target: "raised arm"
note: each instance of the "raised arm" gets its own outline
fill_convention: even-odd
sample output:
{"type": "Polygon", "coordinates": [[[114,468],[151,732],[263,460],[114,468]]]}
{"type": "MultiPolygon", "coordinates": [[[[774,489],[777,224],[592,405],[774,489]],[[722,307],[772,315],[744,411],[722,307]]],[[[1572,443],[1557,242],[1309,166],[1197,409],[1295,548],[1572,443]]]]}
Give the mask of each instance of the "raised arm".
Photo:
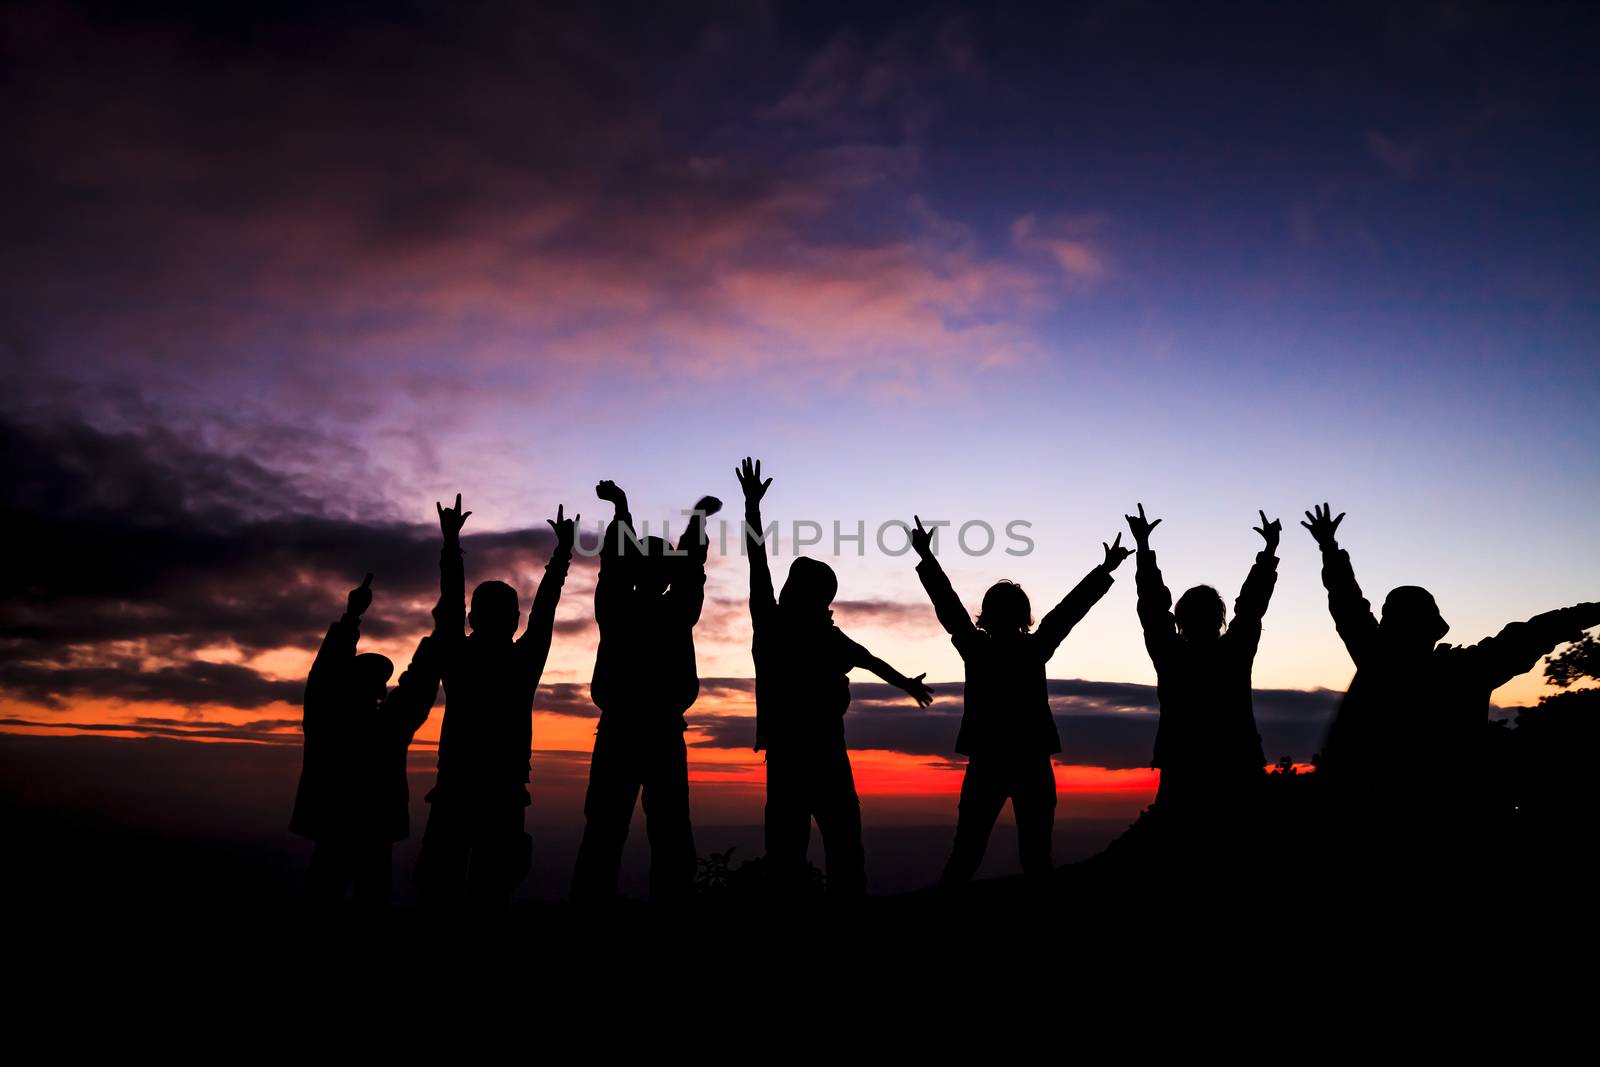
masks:
{"type": "Polygon", "coordinates": [[[1246,645],[1253,650],[1259,642],[1262,622],[1275,586],[1278,560],[1276,552],[1281,533],[1281,520],[1268,521],[1261,510],[1260,515],[1262,526],[1253,529],[1265,540],[1265,548],[1258,553],[1235,602],[1233,619],[1228,628],[1228,640],[1239,645],[1246,645]]]}
{"type": "Polygon", "coordinates": [[[570,563],[578,515],[568,519],[564,516],[564,506],[558,505],[557,519],[547,521],[555,533],[555,545],[529,612],[528,624],[516,645],[526,668],[536,680],[542,672],[551,644],[555,612],[570,563]]]}
{"type": "Polygon", "coordinates": [[[1172,599],[1163,579],[1149,541],[1151,533],[1163,520],[1148,520],[1140,502],[1137,516],[1124,515],[1136,544],[1136,569],[1137,611],[1148,653],[1159,668],[1176,638],[1176,623],[1171,611],[1172,599]]]}
{"type": "Polygon", "coordinates": [[[372,601],[371,583],[374,575],[367,573],[361,586],[349,591],[346,612],[330,626],[320,646],[309,673],[303,700],[303,725],[308,729],[313,729],[325,702],[338,695],[341,676],[355,656],[359,637],[360,619],[372,601]]]}
{"type": "Polygon", "coordinates": [[[1041,621],[1035,635],[1043,657],[1046,661],[1075,626],[1110,588],[1114,580],[1110,573],[1133,551],[1120,545],[1120,531],[1112,543],[1103,543],[1104,561],[1090,571],[1041,621]]]}
{"type": "Polygon", "coordinates": [[[387,694],[382,705],[383,717],[408,743],[417,730],[425,723],[437,698],[442,671],[439,636],[431,635],[421,639],[406,670],[402,673],[395,687],[387,694]]]}
{"type": "Polygon", "coordinates": [[[464,522],[471,512],[463,512],[461,494],[457,493],[454,508],[446,508],[436,502],[442,537],[440,560],[440,598],[433,612],[436,634],[447,639],[462,637],[465,627],[465,586],[463,557],[459,539],[464,522]]]}
{"type": "Polygon", "coordinates": [[[596,494],[600,499],[613,503],[615,508],[614,517],[605,530],[599,557],[600,563],[595,592],[595,613],[597,625],[605,625],[615,608],[619,608],[630,584],[625,573],[625,540],[634,537],[626,494],[613,481],[603,480],[596,485],[596,494]]]}
{"type": "Polygon", "coordinates": [[[1356,580],[1348,554],[1337,545],[1336,531],[1344,516],[1342,512],[1336,517],[1330,517],[1331,508],[1326,503],[1305,513],[1307,519],[1300,524],[1311,532],[1322,553],[1322,579],[1328,594],[1329,609],[1339,634],[1357,667],[1364,664],[1377,639],[1378,623],[1356,580]]]}
{"type": "Polygon", "coordinates": [[[1496,635],[1469,649],[1484,682],[1494,689],[1531,669],[1538,660],[1566,642],[1579,640],[1585,630],[1600,625],[1600,603],[1588,602],[1543,613],[1525,621],[1508,624],[1496,635]]]}
{"type": "Polygon", "coordinates": [[[951,585],[947,576],[937,561],[932,548],[932,534],[923,527],[918,516],[914,516],[915,525],[911,532],[911,543],[919,558],[916,570],[935,609],[938,620],[959,646],[966,640],[976,637],[977,631],[972,619],[951,585]]]}
{"type": "Polygon", "coordinates": [[[745,504],[743,541],[745,553],[749,561],[750,581],[750,608],[753,625],[760,626],[775,614],[777,607],[770,567],[763,535],[760,503],[772,482],[771,478],[761,479],[761,462],[747,457],[735,471],[742,491],[745,504]]]}
{"type": "Polygon", "coordinates": [[[706,517],[720,511],[722,505],[720,499],[707,495],[696,502],[685,531],[678,544],[678,550],[683,554],[676,559],[679,565],[675,572],[667,595],[678,617],[691,625],[697,622],[703,607],[706,572],[705,567],[710,545],[704,529],[706,517]]]}

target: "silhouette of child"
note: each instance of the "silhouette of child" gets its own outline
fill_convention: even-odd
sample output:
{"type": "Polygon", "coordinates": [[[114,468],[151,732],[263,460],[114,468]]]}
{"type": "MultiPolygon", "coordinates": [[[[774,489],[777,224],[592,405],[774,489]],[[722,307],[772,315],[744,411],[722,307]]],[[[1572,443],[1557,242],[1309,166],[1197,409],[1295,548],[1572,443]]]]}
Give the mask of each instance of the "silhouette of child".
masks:
{"type": "Polygon", "coordinates": [[[1045,667],[1063,640],[1113,584],[1111,573],[1131,552],[1116,541],[1104,545],[1104,559],[1046,615],[1034,632],[1029,599],[1020,586],[1004,580],[987,590],[976,622],[969,616],[934,555],[933,537],[916,517],[910,540],[920,559],[916,569],[940,619],[965,663],[964,712],[955,750],[969,757],[961,791],[956,838],[942,880],[947,887],[967,884],[980,865],[994,824],[1008,797],[1012,803],[1023,870],[1032,876],[1052,870],[1052,837],[1056,795],[1052,756],[1062,748],[1049,703],[1045,667]]]}
{"type": "Polygon", "coordinates": [[[811,822],[814,816],[825,846],[828,892],[856,896],[866,891],[860,808],[844,735],[843,717],[850,703],[849,670],[860,666],[907,693],[922,707],[931,703],[932,694],[921,676],[907,678],[844,634],[833,622],[830,606],[837,591],[837,578],[828,564],[803,556],[795,558],[780,596],[775,597],[762,531],[760,503],[772,479],[762,480],[760,462],[746,458],[737,473],[745,500],[745,548],[749,561],[757,710],[755,750],[766,750],[767,796],[765,814],[766,858],[774,883],[789,890],[803,885],[811,822]]]}
{"type": "Polygon", "coordinates": [[[392,843],[409,837],[409,791],[406,772],[407,750],[416,731],[426,721],[439,689],[439,666],[434,638],[422,637],[408,667],[393,690],[386,690],[394,666],[387,657],[373,653],[357,654],[360,620],[372,601],[370,572],[361,586],[349,592],[346,613],[329,627],[308,676],[303,705],[304,764],[290,824],[291,832],[315,841],[306,887],[308,900],[319,905],[336,904],[351,890],[357,904],[380,907],[390,903],[392,843]]]}

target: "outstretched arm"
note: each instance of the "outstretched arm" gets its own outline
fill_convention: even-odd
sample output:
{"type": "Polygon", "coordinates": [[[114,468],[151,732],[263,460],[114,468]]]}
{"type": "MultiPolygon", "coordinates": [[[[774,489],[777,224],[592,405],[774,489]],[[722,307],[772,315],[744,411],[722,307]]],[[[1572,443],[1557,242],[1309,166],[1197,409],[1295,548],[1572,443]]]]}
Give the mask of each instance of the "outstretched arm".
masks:
{"type": "Polygon", "coordinates": [[[1257,555],[1234,605],[1234,617],[1228,628],[1228,639],[1236,644],[1247,645],[1253,650],[1259,641],[1262,621],[1275,586],[1278,560],[1276,550],[1281,533],[1281,520],[1268,521],[1262,510],[1259,514],[1263,526],[1252,529],[1263,537],[1266,546],[1257,555]]]}
{"type": "Polygon", "coordinates": [[[564,516],[564,505],[558,505],[558,517],[548,521],[555,534],[555,545],[529,612],[528,624],[517,643],[525,668],[535,680],[542,672],[552,640],[554,617],[571,558],[578,515],[568,519],[564,516]]]}
{"type": "Polygon", "coordinates": [[[1600,625],[1600,603],[1587,602],[1540,614],[1524,622],[1510,623],[1498,634],[1474,646],[1471,652],[1485,683],[1492,689],[1531,669],[1539,660],[1560,645],[1580,638],[1584,630],[1600,625]]]}
{"type": "Polygon", "coordinates": [[[870,671],[884,681],[900,689],[912,697],[919,707],[927,707],[933,701],[933,691],[924,683],[925,673],[912,677],[906,676],[895,670],[886,662],[862,649],[863,656],[853,665],[870,671]]]}
{"type": "Polygon", "coordinates": [[[743,542],[750,569],[750,608],[753,624],[759,627],[776,612],[776,600],[766,547],[764,542],[760,503],[772,482],[772,478],[761,479],[761,461],[746,457],[735,471],[745,500],[743,542]]]}
{"type": "Polygon", "coordinates": [[[1330,517],[1331,508],[1325,503],[1305,513],[1307,519],[1300,524],[1311,532],[1322,553],[1322,578],[1328,593],[1329,609],[1341,638],[1358,668],[1363,664],[1377,637],[1378,623],[1356,580],[1348,554],[1337,545],[1336,531],[1344,516],[1342,512],[1336,517],[1330,517]]]}
{"type": "Polygon", "coordinates": [[[915,526],[911,532],[911,543],[919,558],[916,570],[933,605],[940,622],[959,647],[964,641],[976,637],[977,631],[971,617],[955,592],[932,551],[932,534],[923,527],[918,516],[914,516],[915,526]]]}
{"type": "Polygon", "coordinates": [[[1088,573],[1041,621],[1036,632],[1042,657],[1047,660],[1076,625],[1110,588],[1114,580],[1110,573],[1133,551],[1120,545],[1120,532],[1112,543],[1102,543],[1105,554],[1103,562],[1088,573]]]}

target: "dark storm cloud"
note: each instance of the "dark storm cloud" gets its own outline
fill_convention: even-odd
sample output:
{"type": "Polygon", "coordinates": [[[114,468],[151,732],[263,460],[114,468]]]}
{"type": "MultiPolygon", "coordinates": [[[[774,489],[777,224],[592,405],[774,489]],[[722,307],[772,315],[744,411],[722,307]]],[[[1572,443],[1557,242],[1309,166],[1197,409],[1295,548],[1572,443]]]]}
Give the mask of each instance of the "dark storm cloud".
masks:
{"type": "MultiPolygon", "coordinates": [[[[271,680],[244,666],[190,660],[151,667],[147,659],[184,661],[196,649],[219,644],[250,652],[287,647],[313,648],[330,621],[340,615],[344,593],[371,569],[377,597],[363,629],[374,638],[419,631],[430,625],[426,611],[437,594],[437,528],[381,518],[366,521],[340,514],[285,476],[244,455],[213,451],[173,430],[105,431],[64,416],[35,422],[0,413],[0,458],[11,484],[0,517],[20,549],[21,564],[0,577],[0,689],[43,705],[81,696],[186,704],[220,703],[245,708],[298,699],[302,683],[271,680]]],[[[464,539],[470,574],[514,577],[525,587],[535,582],[553,542],[548,528],[470,535],[464,539]]]]}
{"type": "MultiPolygon", "coordinates": [[[[1154,686],[1054,678],[1047,684],[1063,746],[1062,761],[1118,769],[1148,768],[1154,742],[1159,705],[1154,686]]],[[[917,709],[900,691],[882,683],[852,683],[852,703],[845,720],[847,741],[852,748],[885,750],[920,756],[945,757],[953,753],[961,716],[961,682],[936,683],[936,702],[927,709],[917,709]]],[[[1274,760],[1286,755],[1302,762],[1314,754],[1341,695],[1334,691],[1255,690],[1256,719],[1268,757],[1274,760]]],[[[730,749],[750,748],[755,730],[749,715],[690,715],[691,725],[706,732],[701,744],[730,749]]],[[[721,689],[753,698],[753,680],[717,680],[721,689]]]]}
{"type": "Polygon", "coordinates": [[[935,361],[1002,359],[1034,341],[1012,318],[1039,314],[1060,281],[1053,268],[1025,269],[979,250],[971,234],[901,187],[916,176],[926,99],[967,74],[958,24],[925,17],[881,34],[776,33],[764,5],[554,7],[550,5],[311,5],[131,6],[42,3],[16,6],[0,32],[0,56],[13,106],[0,117],[0,163],[9,175],[0,248],[0,353],[19,369],[97,384],[124,379],[171,396],[195,385],[372,420],[392,413],[395,397],[493,404],[509,386],[484,387],[482,370],[561,362],[570,387],[581,366],[622,363],[641,369],[769,366],[837,375],[840,354],[897,375],[935,361]],[[843,132],[828,114],[851,117],[843,132]]]}

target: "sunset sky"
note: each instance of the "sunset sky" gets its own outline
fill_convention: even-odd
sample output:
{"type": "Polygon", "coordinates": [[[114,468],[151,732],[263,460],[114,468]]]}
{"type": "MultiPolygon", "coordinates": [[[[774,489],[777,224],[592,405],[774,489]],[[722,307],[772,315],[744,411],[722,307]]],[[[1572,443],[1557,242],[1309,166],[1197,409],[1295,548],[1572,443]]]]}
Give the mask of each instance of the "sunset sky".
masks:
{"type": "MultiPolygon", "coordinates": [[[[1022,582],[1040,614],[1094,565],[1138,501],[1164,521],[1153,539],[1170,586],[1213,583],[1230,603],[1258,547],[1257,508],[1284,520],[1281,573],[1255,666],[1267,753],[1307,761],[1352,667],[1330,624],[1302,511],[1329,500],[1369,598],[1405,583],[1432,589],[1459,643],[1480,641],[1509,621],[1599,595],[1600,212],[1596,212],[1600,22],[1586,4],[1000,4],[975,7],[726,1],[669,5],[17,3],[0,15],[1,427],[14,562],[0,613],[0,730],[298,742],[299,695],[314,646],[364,571],[377,573],[365,644],[405,662],[437,588],[434,501],[464,494],[469,581],[507,577],[531,598],[558,503],[581,514],[586,538],[608,514],[592,486],[614,478],[654,528],[708,492],[739,514],[736,460],[763,458],[786,571],[794,521],[867,528],[867,544],[837,557],[840,625],[908,675],[926,671],[941,698],[925,713],[881,686],[860,683],[848,728],[868,820],[952,821],[960,667],[905,557],[880,551],[872,532],[910,516],[989,523],[1000,537],[990,555],[941,554],[968,606],[999,576],[1022,582]],[[1012,521],[1026,522],[1032,553],[1005,555],[1012,521]]],[[[1131,564],[1049,666],[1065,739],[1062,817],[1132,815],[1152,796],[1153,673],[1138,634],[1131,564]]],[[[752,741],[746,563],[714,549],[698,648],[703,697],[691,715],[697,819],[758,822],[762,771],[752,741]]],[[[566,587],[535,725],[535,748],[578,768],[551,805],[574,818],[592,731],[592,566],[580,558],[566,587]]],[[[1497,705],[1529,704],[1547,691],[1537,670],[1496,693],[1497,705]]],[[[425,788],[438,709],[415,759],[425,788]]]]}

